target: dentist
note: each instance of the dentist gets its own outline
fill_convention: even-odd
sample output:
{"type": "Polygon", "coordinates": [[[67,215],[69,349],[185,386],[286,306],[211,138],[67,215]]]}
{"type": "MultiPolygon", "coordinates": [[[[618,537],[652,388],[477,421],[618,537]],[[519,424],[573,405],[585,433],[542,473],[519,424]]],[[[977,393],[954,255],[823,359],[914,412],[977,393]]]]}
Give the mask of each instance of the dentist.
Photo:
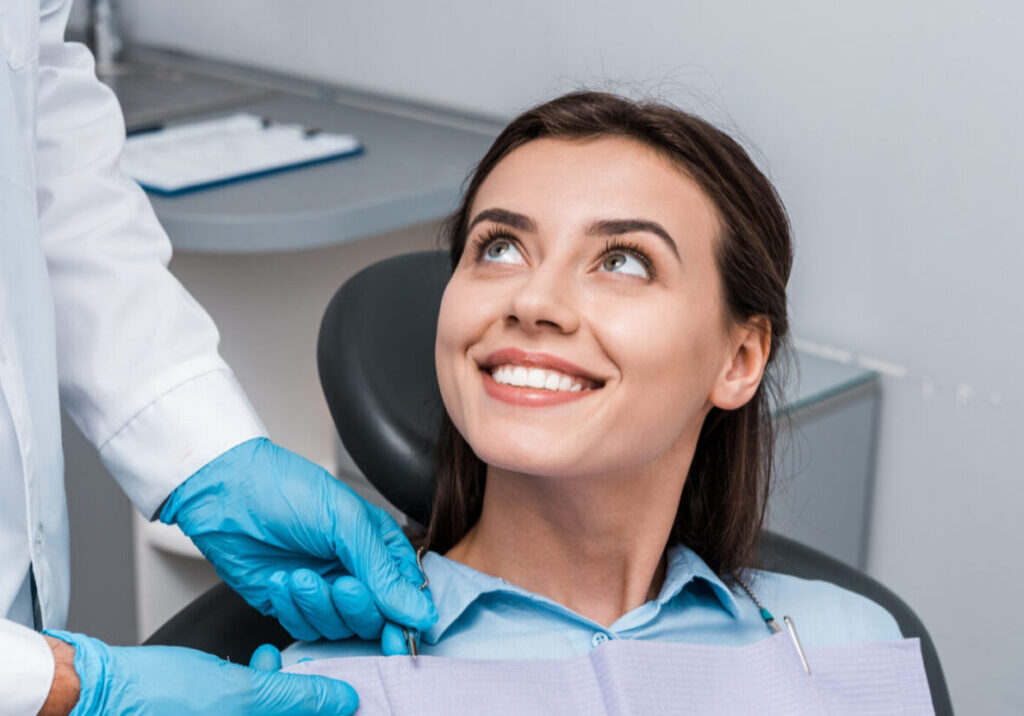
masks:
{"type": "Polygon", "coordinates": [[[83,46],[63,42],[71,0],[0,0],[0,345],[0,715],[73,714],[259,714],[352,713],[358,701],[345,683],[234,665],[192,650],[166,647],[111,647],[91,637],[63,631],[69,600],[68,534],[59,415],[61,405],[98,449],[105,465],[144,516],[179,525],[215,566],[221,577],[263,613],[275,615],[297,638],[383,637],[386,652],[397,623],[424,629],[437,620],[433,603],[414,586],[420,582],[413,551],[396,524],[381,509],[365,503],[322,469],[273,444],[217,349],[218,333],[210,318],[166,269],[172,250],[142,191],[118,170],[125,129],[116,98],[95,77],[92,57],[83,46]]]}

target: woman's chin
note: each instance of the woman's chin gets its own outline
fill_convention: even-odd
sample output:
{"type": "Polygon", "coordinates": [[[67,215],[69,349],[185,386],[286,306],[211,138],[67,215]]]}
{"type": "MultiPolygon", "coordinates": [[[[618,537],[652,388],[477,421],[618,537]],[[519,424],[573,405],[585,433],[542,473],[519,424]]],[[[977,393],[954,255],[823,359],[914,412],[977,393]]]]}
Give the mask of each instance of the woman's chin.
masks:
{"type": "Polygon", "coordinates": [[[508,445],[492,450],[474,451],[488,467],[490,473],[496,470],[501,472],[552,478],[570,477],[579,472],[580,464],[578,456],[561,454],[551,455],[535,451],[528,452],[518,449],[509,449],[508,445]]]}

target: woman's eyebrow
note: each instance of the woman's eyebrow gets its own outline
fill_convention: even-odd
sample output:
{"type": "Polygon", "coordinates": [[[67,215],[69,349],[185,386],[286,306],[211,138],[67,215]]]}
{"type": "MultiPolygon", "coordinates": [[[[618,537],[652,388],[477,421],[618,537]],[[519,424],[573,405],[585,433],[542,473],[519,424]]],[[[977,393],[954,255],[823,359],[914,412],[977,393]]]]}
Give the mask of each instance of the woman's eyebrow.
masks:
{"type": "MultiPolygon", "coordinates": [[[[641,231],[652,233],[662,239],[680,262],[682,260],[675,242],[665,229],[658,223],[650,220],[633,218],[631,219],[607,219],[595,221],[588,226],[584,233],[595,236],[612,236],[641,231]]],[[[467,231],[482,221],[490,221],[507,225],[513,228],[529,232],[536,232],[536,223],[529,217],[523,214],[505,209],[495,207],[483,210],[474,217],[467,227],[467,231]]]]}
{"type": "Polygon", "coordinates": [[[498,223],[505,224],[513,228],[529,232],[536,232],[536,224],[532,219],[525,215],[505,209],[497,208],[488,208],[478,213],[468,225],[467,231],[472,229],[475,225],[483,221],[488,220],[498,223]]]}
{"type": "Polygon", "coordinates": [[[676,244],[666,230],[656,222],[644,219],[607,219],[593,222],[587,228],[585,233],[589,235],[606,236],[612,236],[641,231],[648,232],[656,235],[663,240],[679,261],[682,261],[676,244]]]}

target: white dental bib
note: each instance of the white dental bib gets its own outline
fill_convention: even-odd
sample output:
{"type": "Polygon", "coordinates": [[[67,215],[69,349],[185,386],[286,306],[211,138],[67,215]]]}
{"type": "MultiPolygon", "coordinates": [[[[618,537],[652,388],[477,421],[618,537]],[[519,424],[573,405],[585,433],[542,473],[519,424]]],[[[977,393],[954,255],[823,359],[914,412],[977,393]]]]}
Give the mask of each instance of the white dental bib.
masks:
{"type": "Polygon", "coordinates": [[[780,632],[759,642],[737,647],[622,639],[609,641],[578,657],[551,660],[477,659],[421,656],[414,661],[406,656],[336,658],[302,662],[285,670],[294,673],[317,674],[345,680],[360,693],[359,714],[397,716],[431,716],[541,714],[556,716],[605,714],[611,716],[670,714],[792,716],[864,714],[917,716],[934,713],[918,639],[832,645],[805,650],[813,674],[809,677],[787,632],[780,632]]]}

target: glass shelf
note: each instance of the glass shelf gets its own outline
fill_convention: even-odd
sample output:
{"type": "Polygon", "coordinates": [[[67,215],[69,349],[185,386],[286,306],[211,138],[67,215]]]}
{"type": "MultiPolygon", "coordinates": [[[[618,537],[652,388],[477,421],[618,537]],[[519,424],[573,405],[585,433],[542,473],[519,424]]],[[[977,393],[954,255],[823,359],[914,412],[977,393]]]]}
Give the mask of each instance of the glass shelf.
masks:
{"type": "Polygon", "coordinates": [[[792,412],[823,401],[876,379],[878,373],[853,364],[844,363],[797,351],[797,367],[790,366],[788,379],[783,390],[784,398],[783,402],[785,411],[792,412]]]}

